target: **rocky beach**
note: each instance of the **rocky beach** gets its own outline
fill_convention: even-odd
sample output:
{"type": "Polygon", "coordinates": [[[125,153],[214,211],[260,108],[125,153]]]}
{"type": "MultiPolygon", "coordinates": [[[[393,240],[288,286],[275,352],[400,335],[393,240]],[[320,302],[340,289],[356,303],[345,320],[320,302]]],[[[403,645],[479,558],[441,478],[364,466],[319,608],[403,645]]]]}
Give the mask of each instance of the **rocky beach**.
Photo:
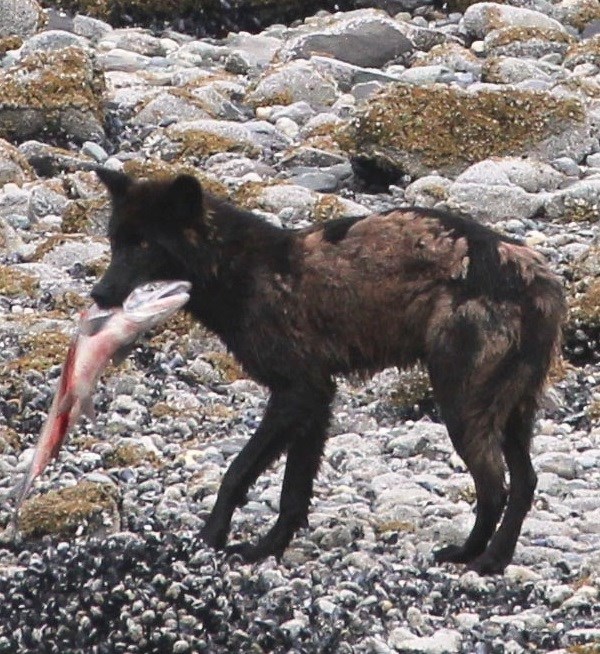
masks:
{"type": "MultiPolygon", "coordinates": [[[[115,653],[464,654],[600,653],[600,17],[599,0],[511,0],[501,3],[454,0],[446,4],[414,0],[318,7],[301,16],[281,10],[279,21],[245,22],[230,13],[216,24],[171,13],[158,20],[101,10],[111,2],[42,7],[34,0],[0,0],[0,653],[115,653]],[[538,249],[563,278],[570,307],[561,359],[552,369],[533,444],[533,461],[539,480],[533,507],[525,522],[513,562],[503,576],[482,578],[460,566],[434,564],[432,552],[438,545],[462,541],[473,523],[474,484],[439,419],[425,370],[385,370],[367,382],[340,378],[333,421],[309,516],[310,528],[301,531],[281,559],[250,565],[207,548],[198,536],[226,468],[260,422],[267,391],[249,379],[215,336],[180,314],[142,340],[126,362],[105,372],[95,394],[97,421],[80,423],[23,505],[16,534],[12,526],[14,485],[26,468],[50,404],[79,311],[90,304],[89,291],[108,263],[108,196],[93,170],[99,165],[147,178],[194,173],[206,189],[289,228],[411,205],[460,210],[538,249]]],[[[255,484],[233,521],[232,540],[254,539],[276,518],[283,468],[281,461],[255,484]]]]}

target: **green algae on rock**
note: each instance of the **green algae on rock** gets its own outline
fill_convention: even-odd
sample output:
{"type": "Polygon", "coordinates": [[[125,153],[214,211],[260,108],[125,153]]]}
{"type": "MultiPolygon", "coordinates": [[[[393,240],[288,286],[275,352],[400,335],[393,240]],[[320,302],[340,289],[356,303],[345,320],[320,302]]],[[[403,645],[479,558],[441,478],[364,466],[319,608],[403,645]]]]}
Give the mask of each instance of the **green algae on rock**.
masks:
{"type": "Polygon", "coordinates": [[[501,91],[486,89],[470,92],[441,85],[418,87],[397,83],[372,98],[362,110],[337,133],[338,142],[348,152],[385,170],[420,176],[436,170],[441,174],[454,176],[472,164],[492,156],[529,154],[543,160],[565,155],[580,160],[594,145],[583,104],[577,99],[556,97],[548,93],[505,88],[501,91]]]}
{"type": "Polygon", "coordinates": [[[91,57],[80,48],[70,47],[55,51],[39,52],[23,57],[19,62],[0,72],[0,136],[12,141],[22,141],[40,134],[61,138],[70,138],[77,142],[104,139],[102,100],[104,85],[103,75],[95,68],[91,57]]]}

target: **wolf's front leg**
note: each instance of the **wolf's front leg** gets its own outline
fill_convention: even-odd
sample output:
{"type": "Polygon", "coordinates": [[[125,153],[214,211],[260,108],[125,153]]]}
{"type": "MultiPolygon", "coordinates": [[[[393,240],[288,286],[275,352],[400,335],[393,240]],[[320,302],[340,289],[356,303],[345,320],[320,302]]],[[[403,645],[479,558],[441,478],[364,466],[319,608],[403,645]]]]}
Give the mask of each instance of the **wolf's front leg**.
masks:
{"type": "Polygon", "coordinates": [[[273,392],[260,426],[228,469],[223,479],[214,507],[201,533],[202,539],[208,544],[219,549],[224,547],[229,532],[231,519],[235,508],[244,503],[247,491],[257,478],[285,449],[289,449],[281,500],[280,515],[268,538],[262,539],[256,547],[246,546],[246,553],[237,548],[246,559],[256,560],[272,554],[280,554],[286,547],[298,527],[305,523],[312,490],[313,480],[318,468],[330,414],[330,405],[336,387],[329,381],[325,386],[311,387],[297,385],[273,392]],[[250,550],[254,550],[254,555],[250,557],[250,550]]]}

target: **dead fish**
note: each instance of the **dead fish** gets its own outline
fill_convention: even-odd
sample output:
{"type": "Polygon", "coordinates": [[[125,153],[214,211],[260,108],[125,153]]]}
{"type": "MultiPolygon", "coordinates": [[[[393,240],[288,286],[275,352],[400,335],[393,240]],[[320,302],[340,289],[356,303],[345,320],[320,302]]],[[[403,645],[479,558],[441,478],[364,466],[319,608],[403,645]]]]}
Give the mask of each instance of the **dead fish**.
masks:
{"type": "Polygon", "coordinates": [[[93,419],[93,392],[98,379],[110,360],[119,363],[129,354],[137,337],[142,333],[160,324],[188,302],[191,283],[177,281],[173,282],[157,282],[138,287],[130,294],[121,307],[109,309],[101,309],[95,304],[81,314],[79,326],[69,346],[55,395],[48,416],[38,439],[32,461],[17,492],[15,517],[34,480],[45,468],[49,461],[57,455],[68,431],[75,425],[82,413],[93,419]]]}

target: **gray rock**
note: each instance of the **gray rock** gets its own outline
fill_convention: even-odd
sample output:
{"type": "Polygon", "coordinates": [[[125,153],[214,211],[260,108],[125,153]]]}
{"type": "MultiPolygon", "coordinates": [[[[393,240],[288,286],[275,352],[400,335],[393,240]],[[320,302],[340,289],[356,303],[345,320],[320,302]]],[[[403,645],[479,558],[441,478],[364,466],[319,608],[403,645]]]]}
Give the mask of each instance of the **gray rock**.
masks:
{"type": "Polygon", "coordinates": [[[560,157],[551,161],[550,164],[558,171],[572,177],[581,177],[581,169],[573,159],[568,157],[560,157]]]}
{"type": "Polygon", "coordinates": [[[43,17],[42,8],[36,0],[0,0],[0,38],[17,35],[15,36],[27,37],[35,33],[41,22],[43,17]]]}
{"type": "Polygon", "coordinates": [[[230,33],[225,41],[231,52],[230,56],[235,55],[242,57],[247,64],[248,69],[259,69],[264,68],[272,62],[277,51],[281,45],[281,40],[277,38],[260,34],[254,35],[243,32],[238,33],[230,33]]]}
{"type": "Polygon", "coordinates": [[[600,168],[600,152],[588,155],[585,162],[587,166],[594,168],[600,168]]]}
{"type": "Polygon", "coordinates": [[[281,160],[281,165],[289,168],[297,166],[322,167],[332,166],[338,164],[343,164],[347,162],[347,158],[339,154],[325,150],[321,150],[317,148],[304,146],[300,146],[289,153],[281,160]]]}
{"type": "Polygon", "coordinates": [[[546,29],[555,30],[566,33],[565,28],[556,20],[538,11],[490,2],[481,2],[469,6],[465,12],[460,27],[470,36],[481,39],[485,37],[492,30],[508,27],[546,29]]]}
{"type": "Polygon", "coordinates": [[[66,242],[58,245],[46,254],[44,256],[41,262],[42,264],[58,268],[68,268],[77,263],[89,262],[100,258],[107,253],[107,245],[96,240],[89,239],[85,241],[73,242],[66,242]]]}
{"type": "Polygon", "coordinates": [[[73,33],[61,30],[47,30],[39,33],[29,38],[22,46],[20,56],[25,56],[43,51],[59,50],[70,47],[80,48],[84,50],[88,48],[88,40],[73,33]]]}
{"type": "Polygon", "coordinates": [[[43,170],[45,175],[56,175],[61,171],[90,170],[94,169],[97,165],[95,161],[83,156],[53,147],[45,143],[33,140],[28,140],[19,145],[19,151],[35,169],[43,170]]]}
{"type": "Polygon", "coordinates": [[[303,217],[307,216],[309,212],[317,201],[318,197],[314,192],[307,188],[301,186],[290,184],[266,185],[260,192],[257,198],[259,204],[262,209],[273,213],[277,213],[286,208],[292,209],[295,217],[303,217]]]}
{"type": "Polygon", "coordinates": [[[73,20],[73,32],[78,35],[86,38],[94,42],[101,39],[113,30],[111,25],[103,21],[81,14],[77,14],[73,20]]]}
{"type": "Polygon", "coordinates": [[[50,214],[55,215],[60,215],[69,201],[65,195],[45,186],[41,185],[33,188],[30,195],[29,212],[30,217],[37,219],[50,214]]]}
{"type": "Polygon", "coordinates": [[[425,85],[432,84],[443,81],[449,81],[449,78],[452,77],[452,71],[444,65],[438,64],[413,67],[399,74],[399,80],[403,82],[418,85],[425,85]]]}
{"type": "Polygon", "coordinates": [[[197,99],[200,106],[214,118],[221,118],[225,120],[235,120],[242,121],[246,120],[246,116],[214,85],[205,85],[194,89],[190,89],[190,93],[192,97],[197,99]]]}
{"type": "Polygon", "coordinates": [[[327,57],[315,55],[310,60],[319,70],[328,76],[332,77],[337,83],[340,91],[347,93],[356,83],[378,82],[385,84],[398,81],[398,76],[386,73],[374,68],[366,68],[358,66],[327,57]]]}
{"type": "Polygon", "coordinates": [[[132,52],[149,57],[159,57],[164,56],[168,53],[162,39],[153,36],[143,30],[133,29],[123,29],[110,32],[105,38],[105,42],[110,40],[114,48],[132,52]]]}
{"type": "Polygon", "coordinates": [[[316,171],[312,172],[305,172],[294,176],[289,179],[290,183],[315,191],[328,192],[334,191],[338,185],[338,180],[335,175],[321,171],[316,171]]]}
{"type": "Polygon", "coordinates": [[[289,118],[299,125],[303,125],[311,118],[315,115],[315,112],[307,102],[301,101],[277,108],[274,108],[270,114],[269,120],[274,123],[280,118],[289,118]]]}
{"type": "Polygon", "coordinates": [[[351,90],[351,93],[356,100],[358,102],[366,100],[381,90],[384,86],[382,82],[378,81],[372,81],[368,82],[362,82],[354,85],[351,90]]]}
{"type": "Polygon", "coordinates": [[[97,58],[98,65],[105,71],[117,71],[134,72],[148,68],[150,62],[150,58],[144,55],[129,51],[117,48],[113,48],[107,52],[99,54],[97,58]]]}
{"type": "Polygon", "coordinates": [[[316,66],[310,62],[301,60],[284,64],[266,72],[258,82],[254,90],[247,94],[246,101],[256,105],[285,104],[301,101],[307,102],[313,109],[321,110],[333,104],[339,93],[337,84],[334,79],[317,70],[316,66]]]}
{"type": "Polygon", "coordinates": [[[397,20],[396,25],[398,29],[402,32],[418,51],[425,52],[429,51],[433,47],[446,42],[447,36],[442,32],[435,29],[431,29],[426,26],[419,26],[413,23],[401,21],[397,20]]]}
{"type": "Polygon", "coordinates": [[[406,201],[413,205],[431,207],[446,200],[448,196],[449,189],[452,183],[451,181],[443,177],[435,175],[428,175],[416,180],[407,187],[405,193],[405,197],[406,201]]]}
{"type": "Polygon", "coordinates": [[[203,109],[200,102],[194,102],[189,98],[167,92],[164,92],[153,98],[142,107],[140,111],[135,114],[131,121],[132,124],[141,125],[157,125],[166,122],[189,121],[203,119],[210,119],[212,116],[203,109]]]}
{"type": "Polygon", "coordinates": [[[499,185],[455,182],[449,189],[447,201],[448,207],[467,213],[483,221],[496,222],[516,217],[529,218],[535,215],[544,203],[544,199],[538,194],[528,193],[518,186],[509,186],[499,185]]]}
{"type": "Polygon", "coordinates": [[[561,70],[557,68],[556,70],[550,71],[547,66],[541,65],[534,61],[513,57],[499,57],[494,59],[484,68],[483,75],[483,80],[501,84],[516,84],[528,80],[535,80],[549,83],[555,81],[561,74],[561,70]]]}
{"type": "Polygon", "coordinates": [[[573,479],[577,478],[581,471],[581,467],[578,463],[577,458],[568,453],[556,452],[547,452],[534,457],[534,465],[538,471],[544,472],[553,473],[564,479],[573,479]]]}
{"type": "Polygon", "coordinates": [[[565,177],[551,166],[534,159],[526,159],[518,157],[494,157],[475,164],[467,169],[456,178],[456,183],[467,183],[511,186],[515,185],[530,193],[537,193],[544,191],[556,190],[564,181],[565,177]]]}
{"type": "Polygon", "coordinates": [[[490,30],[483,42],[483,51],[487,57],[498,56],[506,56],[538,60],[544,57],[557,57],[556,63],[560,63],[572,42],[572,37],[564,32],[553,30],[548,30],[531,33],[524,32],[520,34],[511,27],[490,30]]]}
{"type": "Polygon", "coordinates": [[[401,55],[412,51],[414,46],[398,26],[397,22],[383,15],[344,18],[335,22],[332,26],[322,31],[303,35],[291,40],[280,51],[281,59],[288,60],[302,57],[307,58],[316,54],[326,54],[341,61],[364,67],[379,67],[401,55]]]}
{"type": "Polygon", "coordinates": [[[9,183],[4,185],[0,192],[0,216],[6,216],[10,214],[20,214],[27,215],[31,192],[20,188],[15,184],[9,183]]]}
{"type": "MultiPolygon", "coordinates": [[[[282,149],[290,144],[289,139],[276,130],[273,126],[265,121],[255,121],[243,124],[232,121],[218,120],[197,120],[193,121],[183,121],[167,128],[166,132],[167,136],[181,144],[184,139],[189,142],[189,138],[211,139],[223,139],[223,150],[234,147],[246,150],[253,151],[258,147],[264,147],[274,149],[282,149]]],[[[180,144],[176,149],[181,150],[186,148],[180,144]]]]}
{"type": "Polygon", "coordinates": [[[83,143],[81,150],[82,154],[90,157],[99,163],[104,163],[108,159],[108,155],[102,146],[96,143],[89,141],[83,143]]]}
{"type": "Polygon", "coordinates": [[[545,198],[544,205],[546,213],[550,219],[559,219],[566,222],[575,221],[597,221],[600,210],[600,179],[591,178],[586,180],[578,181],[566,188],[554,192],[545,198]]]}
{"type": "Polygon", "coordinates": [[[432,636],[426,636],[420,637],[408,630],[403,628],[395,628],[390,634],[388,640],[388,644],[400,652],[420,654],[453,654],[461,651],[462,636],[457,630],[445,629],[440,629],[432,636]]]}

